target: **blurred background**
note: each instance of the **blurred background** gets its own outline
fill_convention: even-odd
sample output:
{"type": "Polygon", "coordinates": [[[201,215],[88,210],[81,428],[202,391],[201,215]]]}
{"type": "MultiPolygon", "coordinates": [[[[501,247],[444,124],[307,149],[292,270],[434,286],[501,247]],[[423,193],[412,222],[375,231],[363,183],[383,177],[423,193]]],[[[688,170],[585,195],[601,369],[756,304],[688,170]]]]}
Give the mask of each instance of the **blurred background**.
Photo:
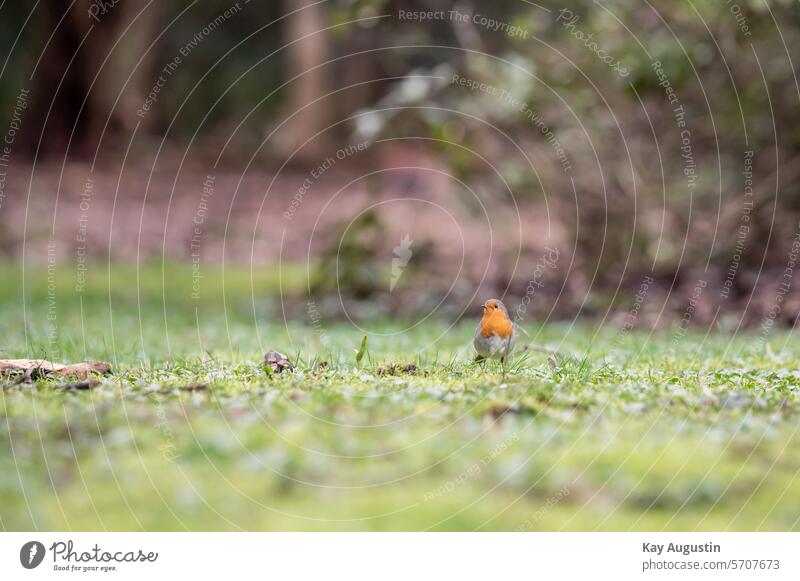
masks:
{"type": "Polygon", "coordinates": [[[184,284],[180,301],[200,292],[221,263],[278,279],[289,315],[314,295],[326,315],[340,314],[339,300],[399,314],[435,312],[452,319],[491,294],[502,297],[537,318],[620,317],[634,325],[677,324],[690,307],[694,323],[728,328],[765,322],[793,327],[800,312],[800,295],[793,280],[800,230],[800,96],[796,64],[800,40],[800,5],[796,0],[539,2],[329,0],[237,1],[47,0],[34,4],[7,1],[0,6],[0,131],[3,135],[0,184],[0,256],[12,269],[47,264],[70,272],[61,289],[104,282],[106,264],[163,265],[184,284]]]}

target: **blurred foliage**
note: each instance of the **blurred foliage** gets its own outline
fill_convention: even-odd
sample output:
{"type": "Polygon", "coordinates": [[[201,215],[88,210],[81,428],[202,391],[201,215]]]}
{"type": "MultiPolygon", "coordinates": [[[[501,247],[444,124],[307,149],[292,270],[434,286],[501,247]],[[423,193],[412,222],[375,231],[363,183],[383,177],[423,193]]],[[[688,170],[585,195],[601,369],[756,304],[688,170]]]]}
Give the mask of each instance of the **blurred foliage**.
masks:
{"type": "Polygon", "coordinates": [[[34,35],[30,26],[23,28],[22,24],[27,16],[28,8],[26,4],[18,2],[5,2],[0,11],[0,120],[3,133],[10,117],[13,106],[20,89],[26,85],[27,77],[36,60],[36,54],[30,50],[34,39],[34,35]]]}
{"type": "MultiPolygon", "coordinates": [[[[800,205],[800,92],[792,59],[800,45],[800,10],[797,0],[719,2],[714,0],[638,2],[632,0],[492,3],[434,0],[333,0],[320,4],[287,2],[246,5],[204,37],[170,78],[144,131],[181,143],[198,132],[196,141],[216,154],[235,126],[232,162],[253,151],[268,131],[283,123],[294,106],[321,98],[320,111],[302,109],[303,131],[289,124],[282,131],[295,140],[281,150],[280,132],[266,147],[281,160],[318,127],[337,142],[407,136],[429,136],[429,152],[487,196],[511,204],[502,192],[507,181],[515,197],[547,199],[576,242],[583,269],[617,279],[621,269],[679,269],[684,263],[728,265],[742,214],[743,152],[754,151],[755,205],[742,266],[778,265],[791,242],[800,205]],[[683,106],[697,182],[688,188],[681,131],[672,108],[683,106]],[[289,10],[295,8],[307,24],[315,13],[326,26],[298,39],[289,10]],[[308,85],[319,94],[291,94],[297,62],[307,67],[298,78],[320,77],[308,85]],[[485,90],[459,86],[452,75],[504,91],[515,100],[513,104],[485,90]],[[444,11],[445,17],[419,20],[400,18],[400,12],[444,11]],[[670,105],[654,65],[657,60],[678,101],[670,105]],[[489,20],[450,18],[448,10],[489,20]],[[313,51],[319,67],[304,61],[313,51]],[[607,60],[623,65],[623,76],[607,60]],[[353,122],[334,123],[354,114],[353,122]]],[[[0,8],[0,48],[8,58],[0,86],[0,107],[6,113],[54,29],[53,47],[71,19],[61,19],[65,5],[54,0],[29,8],[13,1],[0,8]]],[[[161,68],[212,21],[237,4],[225,0],[181,1],[149,8],[158,11],[149,30],[153,45],[138,95],[146,95],[161,68]]],[[[80,90],[74,89],[54,119],[77,117],[88,141],[104,126],[105,111],[92,112],[92,98],[79,114],[80,90]]],[[[122,1],[97,27],[124,43],[122,7],[139,3],[122,1]]],[[[37,71],[38,97],[46,106],[64,71],[37,71]]],[[[133,116],[129,114],[108,130],[131,132],[133,116]]],[[[105,151],[121,149],[126,139],[109,139],[105,151]]],[[[77,47],[80,36],[73,30],[62,45],[77,47]]],[[[101,84],[92,91],[116,91],[114,84],[101,84]]],[[[70,69],[67,79],[89,72],[70,69]]],[[[61,51],[53,56],[70,59],[69,49],[61,51]]]]}
{"type": "MultiPolygon", "coordinates": [[[[213,128],[221,122],[237,122],[255,107],[255,120],[264,123],[278,112],[279,99],[269,99],[260,104],[262,97],[277,89],[285,78],[281,58],[265,58],[279,49],[286,42],[281,36],[280,22],[275,21],[283,14],[279,2],[260,3],[257,10],[248,11],[244,17],[230,17],[190,51],[190,65],[180,67],[170,81],[171,87],[162,106],[162,119],[168,122],[179,107],[184,106],[177,120],[177,129],[180,135],[189,136],[197,129],[204,116],[209,115],[201,129],[213,128]],[[183,103],[191,92],[190,102],[183,103]]],[[[222,0],[197,2],[182,0],[164,4],[163,22],[175,22],[166,32],[160,44],[160,51],[165,55],[176,55],[200,31],[236,3],[222,0]]]]}
{"type": "MultiPolygon", "coordinates": [[[[574,232],[584,266],[617,279],[624,265],[634,270],[676,268],[681,264],[702,264],[708,259],[725,268],[730,258],[743,207],[743,160],[746,150],[754,151],[755,202],[743,265],[758,266],[769,249],[771,261],[780,262],[792,239],[798,215],[800,164],[800,94],[791,59],[800,43],[800,13],[797,2],[661,2],[646,3],[618,0],[599,4],[587,1],[550,4],[550,13],[528,3],[481,4],[463,2],[455,6],[461,13],[484,14],[528,32],[527,38],[508,36],[471,23],[462,27],[450,20],[416,23],[386,22],[387,33],[398,45],[405,39],[434,42],[448,47],[417,46],[393,54],[394,61],[405,59],[405,70],[422,76],[414,87],[408,80],[396,83],[380,104],[425,105],[432,109],[410,109],[402,114],[371,114],[361,128],[371,136],[416,134],[422,124],[439,143],[436,150],[461,177],[486,186],[487,191],[504,189],[503,184],[471,150],[490,159],[518,197],[547,197],[574,232]],[[688,186],[681,128],[673,108],[682,106],[697,178],[695,187],[688,186]],[[678,100],[671,104],[654,66],[657,61],[678,100]],[[628,74],[620,75],[598,56],[597,50],[623,64],[628,74]],[[570,172],[561,163],[549,131],[570,160],[570,172]],[[456,85],[453,75],[486,85],[472,89],[456,85]]],[[[448,9],[447,2],[404,3],[415,8],[448,9]]]]}
{"type": "Polygon", "coordinates": [[[332,239],[334,243],[329,245],[321,254],[317,267],[313,270],[309,284],[309,294],[315,296],[324,293],[338,292],[339,287],[345,288],[357,298],[370,298],[385,286],[383,274],[376,267],[381,238],[385,235],[379,214],[373,208],[363,213],[351,223],[341,224],[339,235],[332,239]]]}

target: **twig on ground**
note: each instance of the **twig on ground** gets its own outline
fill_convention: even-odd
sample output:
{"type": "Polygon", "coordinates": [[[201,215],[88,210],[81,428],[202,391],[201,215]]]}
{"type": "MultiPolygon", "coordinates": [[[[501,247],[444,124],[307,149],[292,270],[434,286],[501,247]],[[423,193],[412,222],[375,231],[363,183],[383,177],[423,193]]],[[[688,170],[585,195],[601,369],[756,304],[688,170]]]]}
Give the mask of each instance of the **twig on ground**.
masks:
{"type": "Polygon", "coordinates": [[[556,350],[541,346],[530,343],[524,343],[520,346],[520,350],[525,351],[532,351],[544,353],[557,356],[562,358],[567,356],[565,354],[556,350]]]}

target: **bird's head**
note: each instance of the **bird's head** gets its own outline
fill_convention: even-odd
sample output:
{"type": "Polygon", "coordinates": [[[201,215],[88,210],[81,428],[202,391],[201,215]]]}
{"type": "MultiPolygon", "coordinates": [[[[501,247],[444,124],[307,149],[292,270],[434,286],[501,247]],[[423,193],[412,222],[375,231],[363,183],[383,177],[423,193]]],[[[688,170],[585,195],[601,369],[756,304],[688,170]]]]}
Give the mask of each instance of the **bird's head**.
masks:
{"type": "Polygon", "coordinates": [[[483,305],[483,311],[485,316],[492,315],[496,311],[501,311],[507,318],[508,314],[507,309],[501,301],[497,299],[488,299],[483,305]]]}

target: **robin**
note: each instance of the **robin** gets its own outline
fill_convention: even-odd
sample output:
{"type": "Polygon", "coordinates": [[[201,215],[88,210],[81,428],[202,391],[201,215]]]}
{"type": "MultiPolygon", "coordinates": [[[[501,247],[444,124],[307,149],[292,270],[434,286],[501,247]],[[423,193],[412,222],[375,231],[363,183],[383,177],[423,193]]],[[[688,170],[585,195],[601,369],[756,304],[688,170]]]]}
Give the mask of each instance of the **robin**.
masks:
{"type": "Polygon", "coordinates": [[[516,336],[516,325],[510,320],[507,308],[499,299],[489,299],[483,305],[483,316],[477,327],[473,344],[478,354],[476,361],[480,361],[488,358],[500,360],[504,382],[505,378],[505,365],[507,360],[514,348],[516,336]]]}

